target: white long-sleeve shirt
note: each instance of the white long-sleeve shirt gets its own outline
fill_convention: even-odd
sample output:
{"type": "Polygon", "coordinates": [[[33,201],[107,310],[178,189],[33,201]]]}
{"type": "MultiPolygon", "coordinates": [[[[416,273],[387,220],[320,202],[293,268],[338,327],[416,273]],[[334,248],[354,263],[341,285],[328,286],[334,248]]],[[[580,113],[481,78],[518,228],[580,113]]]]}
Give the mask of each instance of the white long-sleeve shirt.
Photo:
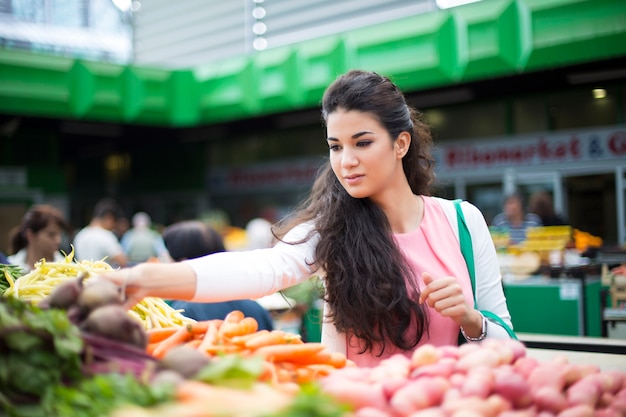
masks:
{"type": "MultiPolygon", "coordinates": [[[[311,239],[303,243],[295,245],[280,242],[271,248],[240,252],[224,252],[186,261],[194,270],[197,276],[197,287],[194,301],[210,302],[246,298],[258,298],[305,281],[317,272],[319,268],[313,262],[315,249],[320,237],[314,233],[311,239]]],[[[462,206],[466,222],[472,236],[475,264],[477,309],[490,311],[501,317],[507,324],[512,325],[502,288],[500,271],[496,252],[485,220],[478,208],[467,202],[463,202],[462,206]]],[[[346,352],[346,337],[336,331],[332,323],[324,321],[322,331],[322,342],[332,350],[346,352]]],[[[455,208],[451,201],[433,197],[423,197],[434,199],[442,206],[458,241],[458,228],[455,208]]],[[[297,226],[286,234],[284,240],[288,242],[299,241],[313,230],[313,223],[306,223],[297,226]]],[[[487,337],[509,338],[507,333],[502,327],[495,324],[488,326],[487,337]]]]}

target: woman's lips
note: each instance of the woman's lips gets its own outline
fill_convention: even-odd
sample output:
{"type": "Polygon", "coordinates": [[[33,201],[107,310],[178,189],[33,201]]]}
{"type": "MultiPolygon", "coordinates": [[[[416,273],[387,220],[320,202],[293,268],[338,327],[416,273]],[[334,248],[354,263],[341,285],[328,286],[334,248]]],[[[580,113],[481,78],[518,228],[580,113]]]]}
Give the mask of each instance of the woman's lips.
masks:
{"type": "Polygon", "coordinates": [[[350,175],[344,177],[345,182],[349,185],[354,185],[360,182],[364,176],[365,175],[350,175]]]}

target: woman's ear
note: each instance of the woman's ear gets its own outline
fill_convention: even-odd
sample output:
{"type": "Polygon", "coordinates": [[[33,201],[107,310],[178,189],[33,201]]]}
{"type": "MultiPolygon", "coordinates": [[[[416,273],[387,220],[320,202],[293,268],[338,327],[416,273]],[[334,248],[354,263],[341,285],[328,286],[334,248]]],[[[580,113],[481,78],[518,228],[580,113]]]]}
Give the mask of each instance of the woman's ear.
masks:
{"type": "Polygon", "coordinates": [[[411,135],[405,131],[400,133],[398,137],[394,143],[394,148],[396,152],[397,158],[401,159],[405,156],[408,151],[411,141],[411,135]]]}

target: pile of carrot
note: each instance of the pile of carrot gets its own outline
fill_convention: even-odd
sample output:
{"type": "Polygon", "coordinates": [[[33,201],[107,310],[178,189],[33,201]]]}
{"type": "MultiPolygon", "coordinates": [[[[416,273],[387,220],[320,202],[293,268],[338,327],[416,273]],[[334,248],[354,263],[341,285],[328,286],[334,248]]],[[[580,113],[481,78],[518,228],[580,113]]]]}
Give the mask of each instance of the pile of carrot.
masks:
{"type": "Polygon", "coordinates": [[[149,344],[146,351],[159,360],[172,348],[182,345],[196,349],[213,358],[226,354],[239,354],[243,356],[260,356],[264,361],[264,371],[259,380],[275,383],[300,383],[310,382],[327,375],[336,369],[345,367],[348,362],[344,354],[329,351],[322,343],[303,342],[299,335],[279,330],[258,330],[258,323],[253,317],[245,317],[241,311],[235,309],[222,320],[215,319],[190,323],[180,326],[151,329],[147,331],[149,344]]]}

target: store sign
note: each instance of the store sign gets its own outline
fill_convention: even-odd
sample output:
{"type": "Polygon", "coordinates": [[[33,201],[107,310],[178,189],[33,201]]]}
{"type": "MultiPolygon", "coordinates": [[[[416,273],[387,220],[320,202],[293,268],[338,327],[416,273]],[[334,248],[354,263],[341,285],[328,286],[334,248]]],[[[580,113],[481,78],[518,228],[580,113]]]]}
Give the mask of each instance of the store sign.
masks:
{"type": "Polygon", "coordinates": [[[219,193],[261,191],[266,190],[287,190],[311,185],[322,162],[320,158],[301,160],[289,161],[210,170],[209,177],[210,191],[219,193]]]}
{"type": "Polygon", "coordinates": [[[27,188],[27,171],[25,167],[17,167],[13,168],[0,168],[0,188],[18,189],[22,189],[27,188]]]}
{"type": "Polygon", "coordinates": [[[626,127],[615,127],[617,128],[583,130],[564,133],[546,133],[533,136],[505,137],[499,139],[479,142],[469,141],[442,144],[435,152],[437,163],[438,171],[449,173],[468,170],[478,170],[501,169],[507,167],[537,166],[545,164],[557,164],[590,161],[625,160],[626,156],[626,127]]]}

